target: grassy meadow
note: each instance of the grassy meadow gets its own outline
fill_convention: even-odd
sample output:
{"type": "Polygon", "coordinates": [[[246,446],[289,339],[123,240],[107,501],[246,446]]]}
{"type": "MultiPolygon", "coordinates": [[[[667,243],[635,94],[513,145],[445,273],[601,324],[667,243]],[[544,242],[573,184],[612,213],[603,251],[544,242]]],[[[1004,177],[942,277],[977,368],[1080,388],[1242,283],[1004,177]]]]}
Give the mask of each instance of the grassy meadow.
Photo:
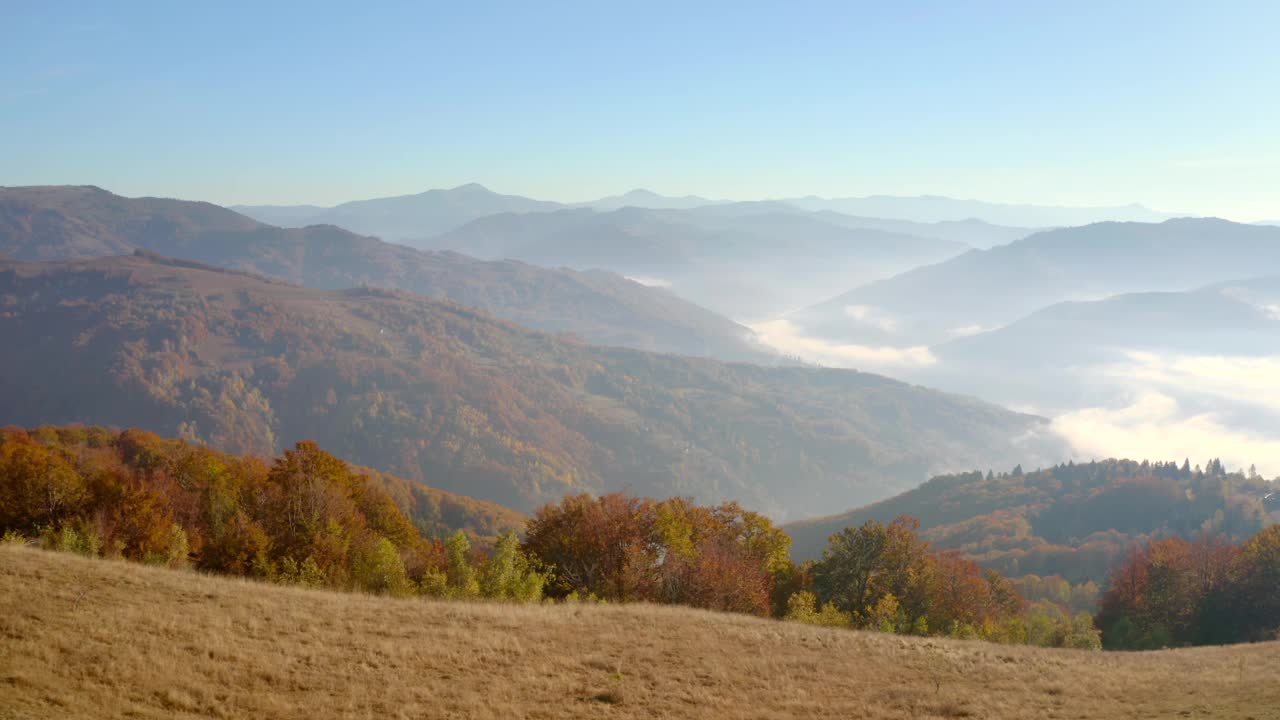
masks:
{"type": "Polygon", "coordinates": [[[1134,653],[1053,650],[823,628],[736,615],[649,605],[522,605],[405,600],[279,586],[11,546],[0,546],[0,720],[59,718],[651,718],[987,718],[995,720],[1213,717],[1264,720],[1280,717],[1280,643],[1134,653]]]}

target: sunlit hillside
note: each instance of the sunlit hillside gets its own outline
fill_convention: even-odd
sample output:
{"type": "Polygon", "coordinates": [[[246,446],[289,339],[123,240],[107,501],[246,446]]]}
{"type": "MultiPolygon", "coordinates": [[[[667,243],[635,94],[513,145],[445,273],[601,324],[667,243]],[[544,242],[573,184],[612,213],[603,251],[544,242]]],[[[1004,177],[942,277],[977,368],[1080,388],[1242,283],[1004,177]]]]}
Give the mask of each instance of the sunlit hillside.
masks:
{"type": "Polygon", "coordinates": [[[1280,703],[1274,669],[1280,661],[1280,643],[1139,653],[1050,650],[847,631],[668,607],[563,605],[545,607],[399,600],[259,584],[7,545],[0,548],[0,718],[207,717],[241,718],[605,717],[900,718],[1270,718],[1280,703]]]}

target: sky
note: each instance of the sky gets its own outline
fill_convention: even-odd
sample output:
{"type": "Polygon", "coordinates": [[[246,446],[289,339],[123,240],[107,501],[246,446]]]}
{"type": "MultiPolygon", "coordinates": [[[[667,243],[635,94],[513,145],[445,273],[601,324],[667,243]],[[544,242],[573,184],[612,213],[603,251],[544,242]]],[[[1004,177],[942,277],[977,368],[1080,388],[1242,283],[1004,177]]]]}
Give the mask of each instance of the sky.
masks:
{"type": "Polygon", "coordinates": [[[0,184],[95,184],[125,195],[158,195],[223,203],[334,203],[476,182],[501,191],[568,202],[640,188],[721,198],[938,194],[995,201],[1074,205],[1142,203],[1156,209],[1250,221],[1280,218],[1280,42],[1280,2],[968,2],[430,3],[60,2],[56,0],[0,0],[0,184]]]}

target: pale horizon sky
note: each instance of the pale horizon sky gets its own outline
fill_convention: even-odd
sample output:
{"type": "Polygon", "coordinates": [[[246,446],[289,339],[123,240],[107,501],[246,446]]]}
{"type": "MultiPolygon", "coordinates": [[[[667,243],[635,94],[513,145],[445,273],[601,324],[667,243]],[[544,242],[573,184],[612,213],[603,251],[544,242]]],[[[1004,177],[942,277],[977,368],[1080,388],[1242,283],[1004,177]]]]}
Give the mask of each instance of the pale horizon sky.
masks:
{"type": "Polygon", "coordinates": [[[1268,2],[878,3],[553,3],[365,3],[355,11],[343,3],[102,3],[12,0],[0,31],[0,184],[95,184],[124,195],[156,195],[234,204],[331,204],[478,182],[495,191],[573,203],[642,187],[665,194],[747,199],[803,196],[932,195],[1046,205],[1143,205],[1164,212],[1221,216],[1243,221],[1280,219],[1280,42],[1280,5],[1268,2]]]}

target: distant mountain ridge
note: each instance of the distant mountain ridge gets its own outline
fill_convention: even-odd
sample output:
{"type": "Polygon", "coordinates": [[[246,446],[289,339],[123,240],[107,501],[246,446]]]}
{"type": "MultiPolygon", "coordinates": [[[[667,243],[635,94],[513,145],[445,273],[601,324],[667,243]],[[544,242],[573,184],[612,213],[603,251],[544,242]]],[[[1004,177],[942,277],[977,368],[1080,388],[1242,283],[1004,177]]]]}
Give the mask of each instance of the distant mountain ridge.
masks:
{"type": "Polygon", "coordinates": [[[879,195],[866,197],[826,198],[811,196],[784,199],[789,203],[808,210],[830,210],[850,215],[924,222],[961,221],[976,218],[992,224],[1029,227],[1072,226],[1111,221],[1144,222],[1158,222],[1172,218],[1173,214],[1158,212],[1137,204],[1103,207],[1080,207],[1001,203],[936,196],[900,196],[879,195]]]}
{"type": "MultiPolygon", "coordinates": [[[[1143,388],[1171,397],[1190,414],[1211,412],[1217,421],[1249,436],[1267,437],[1279,419],[1280,406],[1270,405],[1264,392],[1255,396],[1221,387],[1217,383],[1163,375],[1151,369],[1141,378],[1143,366],[1159,367],[1189,358],[1216,357],[1223,365],[1224,376],[1280,358],[1280,275],[1213,284],[1193,291],[1127,293],[1093,301],[1056,303],[1000,328],[948,341],[930,348],[937,364],[910,372],[910,380],[955,392],[980,394],[984,399],[1053,415],[1091,407],[1115,407],[1127,398],[1139,397],[1143,388]],[[1140,373],[1137,379],[1124,373],[1140,373]]],[[[1251,382],[1266,385],[1260,378],[1251,382]]]]}
{"type": "Polygon", "coordinates": [[[624,207],[640,207],[656,209],[689,209],[709,205],[726,203],[693,195],[679,196],[681,197],[665,196],[647,189],[637,188],[620,195],[610,196],[591,201],[573,204],[574,207],[588,207],[600,210],[618,209],[624,207]]]}
{"type": "Polygon", "coordinates": [[[1220,283],[1193,291],[1129,293],[1094,301],[1058,303],[1001,328],[949,341],[933,349],[943,362],[994,360],[1004,363],[1082,362],[1085,358],[1077,354],[1115,349],[1192,354],[1209,350],[1230,355],[1261,356],[1280,354],[1280,275],[1220,283]],[[1070,337],[1071,345],[1064,347],[1053,341],[1070,337]],[[1055,357],[1036,357],[1037,351],[1051,354],[1055,357]]]}
{"type": "Polygon", "coordinates": [[[853,216],[829,210],[822,210],[815,213],[820,218],[846,227],[874,229],[959,243],[979,249],[985,249],[1019,240],[1040,231],[1041,229],[999,225],[975,218],[928,222],[853,216]]]}
{"type": "Polygon", "coordinates": [[[422,247],[457,250],[482,257],[518,259],[542,265],[577,268],[603,268],[629,276],[650,278],[670,286],[676,293],[733,318],[748,319],[771,315],[802,305],[851,282],[886,276],[924,262],[935,262],[960,253],[969,246],[940,237],[924,237],[857,225],[852,217],[848,226],[777,202],[716,204],[687,209],[657,209],[629,206],[613,210],[569,209],[546,213],[507,213],[481,218],[448,233],[414,243],[422,247]]]}
{"type": "Polygon", "coordinates": [[[570,492],[621,490],[652,496],[690,495],[707,502],[731,499],[776,515],[802,516],[882,498],[945,469],[1057,456],[1064,451],[1057,439],[1041,434],[1045,420],[854,371],[764,367],[580,345],[509,324],[467,307],[387,290],[316,290],[186,261],[139,255],[88,260],[0,265],[0,425],[87,423],[139,428],[205,442],[225,451],[270,454],[301,439],[312,439],[353,462],[524,511],[570,492]]]}
{"type": "MultiPolygon", "coordinates": [[[[744,201],[716,200],[695,195],[667,196],[641,187],[622,194],[580,202],[555,202],[493,192],[476,182],[448,189],[438,189],[407,195],[346,202],[332,207],[253,205],[234,206],[230,208],[271,225],[299,227],[311,224],[334,224],[353,231],[392,240],[420,239],[448,232],[480,217],[507,212],[545,212],[570,208],[589,208],[606,211],[630,207],[673,210],[685,210],[731,204],[744,201]]],[[[923,224],[978,222],[999,226],[1038,228],[1081,225],[1106,221],[1159,222],[1176,216],[1136,204],[1104,207],[1079,207],[985,202],[938,196],[884,196],[828,198],[813,196],[745,201],[751,203],[771,203],[809,212],[834,212],[867,220],[911,222],[923,224]]],[[[990,247],[985,234],[975,236],[980,242],[960,241],[980,247],[990,247]]],[[[957,231],[941,239],[956,240],[957,231]]],[[[905,228],[880,228],[903,232],[905,228]]]]}
{"type": "Polygon", "coordinates": [[[63,259],[125,254],[137,249],[263,274],[314,287],[340,289],[365,285],[404,289],[485,309],[499,316],[541,330],[574,334],[593,343],[761,362],[777,362],[777,355],[754,342],[751,330],[657,288],[648,288],[614,274],[544,269],[517,262],[484,262],[455,253],[428,253],[358,235],[330,225],[291,229],[277,228],[209,203],[152,198],[126,199],[95,187],[0,188],[0,253],[19,260],[63,259]]]}
{"type": "Polygon", "coordinates": [[[1049,305],[1069,300],[1093,300],[1121,293],[1184,290],[1211,283],[1258,275],[1280,274],[1280,228],[1240,224],[1218,219],[1176,219],[1158,223],[1105,223],[1046,231],[984,251],[975,250],[936,264],[916,268],[888,279],[867,284],[791,316],[808,332],[826,337],[884,344],[938,344],[957,336],[1005,325],[1049,305]],[[873,326],[862,324],[846,310],[852,307],[872,310],[885,321],[873,326]]]}
{"type": "Polygon", "coordinates": [[[476,182],[449,189],[431,190],[416,194],[347,202],[330,208],[315,208],[310,206],[236,206],[231,209],[266,222],[283,226],[300,226],[322,224],[335,225],[362,234],[376,236],[385,240],[397,240],[441,233],[477,218],[503,212],[526,212],[557,209],[563,206],[558,203],[495,193],[476,182]]]}

